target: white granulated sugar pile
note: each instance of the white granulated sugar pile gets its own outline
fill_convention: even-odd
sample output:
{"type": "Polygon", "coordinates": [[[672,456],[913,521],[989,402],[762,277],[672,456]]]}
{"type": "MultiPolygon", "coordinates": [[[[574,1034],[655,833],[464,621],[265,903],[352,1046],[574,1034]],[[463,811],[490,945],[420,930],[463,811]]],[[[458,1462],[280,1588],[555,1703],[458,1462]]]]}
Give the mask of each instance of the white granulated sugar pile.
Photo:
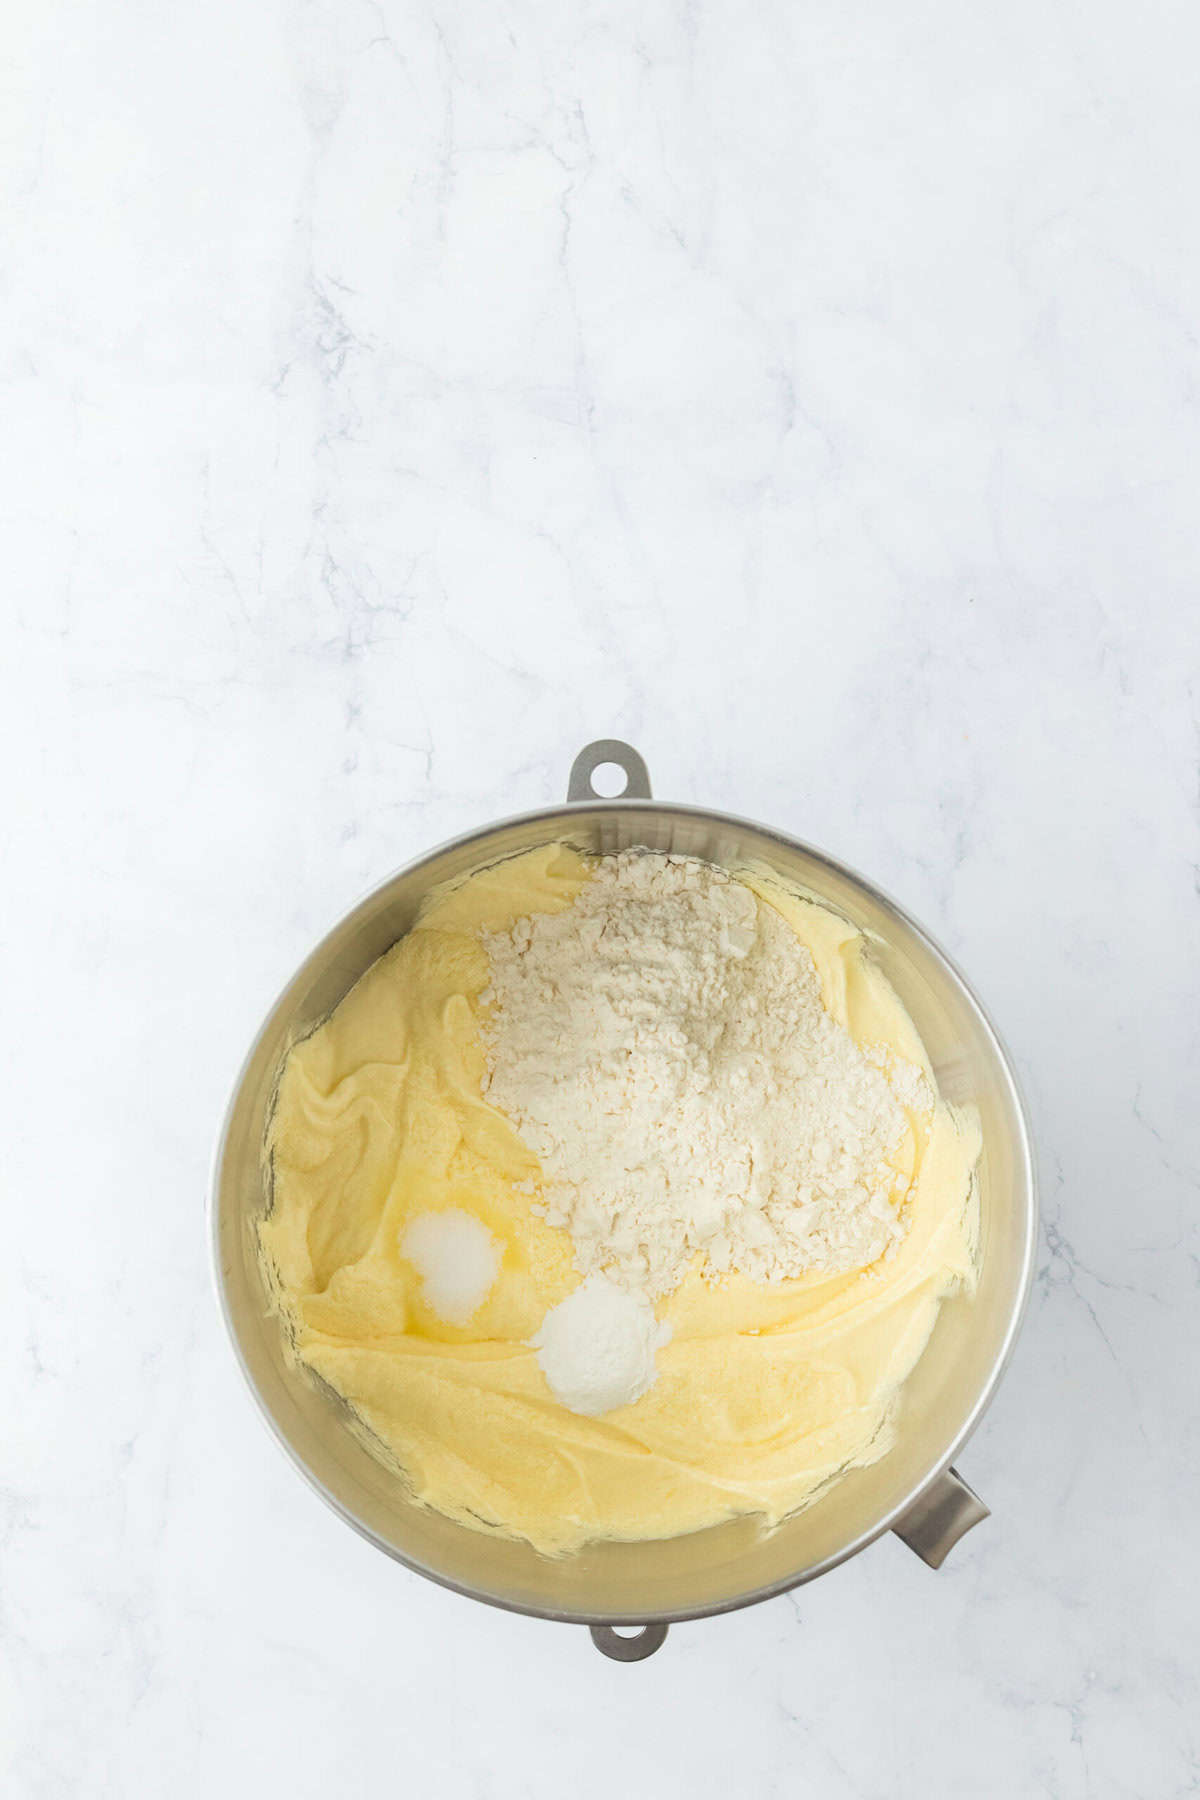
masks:
{"type": "Polygon", "coordinates": [[[441,1211],[420,1214],[411,1220],[401,1235],[399,1247],[402,1255],[415,1266],[422,1280],[422,1295],[428,1305],[444,1322],[464,1327],[479,1308],[496,1280],[501,1258],[500,1246],[481,1220],[457,1207],[441,1211]]]}
{"type": "Polygon", "coordinates": [[[542,1165],[545,1216],[570,1232],[581,1272],[606,1271],[618,1285],[654,1297],[668,1293],[701,1251],[711,1276],[738,1269],[761,1281],[865,1266],[890,1249],[903,1230],[889,1196],[896,1175],[888,1164],[907,1123],[898,1095],[930,1094],[920,1072],[865,1056],[823,1006],[813,958],[779,914],[725,872],[697,860],[635,851],[601,859],[573,905],[559,914],[531,916],[483,939],[492,972],[483,1011],[487,1099],[509,1117],[542,1165]]]}

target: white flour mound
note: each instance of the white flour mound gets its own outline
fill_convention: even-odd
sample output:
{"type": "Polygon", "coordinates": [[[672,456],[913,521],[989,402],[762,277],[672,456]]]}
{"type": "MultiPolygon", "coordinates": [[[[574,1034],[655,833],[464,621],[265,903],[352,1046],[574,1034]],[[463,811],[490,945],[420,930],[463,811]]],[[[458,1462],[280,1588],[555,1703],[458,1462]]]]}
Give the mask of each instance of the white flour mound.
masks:
{"type": "Polygon", "coordinates": [[[483,938],[492,974],[483,1009],[487,1099],[509,1117],[542,1165],[545,1216],[570,1232],[581,1272],[604,1270],[620,1285],[655,1297],[671,1291],[700,1252],[712,1276],[735,1268],[761,1281],[861,1267],[892,1248],[904,1229],[889,1196],[896,1175],[887,1163],[907,1123],[898,1096],[932,1099],[920,1072],[898,1064],[890,1080],[824,1009],[813,958],[779,914],[721,869],[694,859],[633,851],[602,859],[572,905],[559,914],[530,916],[483,938]]]}

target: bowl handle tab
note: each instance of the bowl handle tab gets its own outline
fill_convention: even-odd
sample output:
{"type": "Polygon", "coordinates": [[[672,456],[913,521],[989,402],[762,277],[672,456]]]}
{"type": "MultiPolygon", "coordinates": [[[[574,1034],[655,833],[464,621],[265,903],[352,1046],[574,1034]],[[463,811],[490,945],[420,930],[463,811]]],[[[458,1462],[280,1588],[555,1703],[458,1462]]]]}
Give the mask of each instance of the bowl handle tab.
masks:
{"type": "Polygon", "coordinates": [[[567,797],[569,803],[602,800],[610,797],[599,794],[591,784],[595,769],[606,763],[616,764],[626,775],[626,787],[612,799],[648,800],[652,797],[650,779],[645,761],[637,750],[621,740],[606,739],[593,741],[578,753],[571,767],[567,797]]]}
{"type": "Polygon", "coordinates": [[[893,1528],[895,1534],[932,1568],[940,1568],[949,1552],[966,1532],[989,1516],[989,1509],[953,1469],[949,1467],[924,1492],[915,1504],[893,1528]]]}
{"type": "Polygon", "coordinates": [[[667,1636],[668,1626],[664,1623],[649,1623],[638,1626],[615,1627],[607,1624],[596,1624],[589,1627],[591,1638],[597,1649],[608,1658],[622,1662],[633,1662],[644,1660],[660,1648],[667,1636]]]}

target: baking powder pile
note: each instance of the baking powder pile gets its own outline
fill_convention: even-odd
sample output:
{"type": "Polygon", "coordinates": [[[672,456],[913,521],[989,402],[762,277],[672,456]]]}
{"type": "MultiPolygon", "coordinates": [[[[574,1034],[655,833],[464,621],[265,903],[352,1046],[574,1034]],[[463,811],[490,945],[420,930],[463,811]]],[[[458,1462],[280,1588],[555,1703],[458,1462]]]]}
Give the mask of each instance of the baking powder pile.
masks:
{"type": "MultiPolygon", "coordinates": [[[[928,1084],[916,1069],[870,1060],[824,1008],[813,957],[778,912],[721,869],[696,859],[633,851],[602,859],[570,908],[517,920],[509,930],[483,934],[492,980],[482,997],[487,1099],[509,1117],[542,1165],[545,1216],[572,1236],[577,1265],[649,1300],[671,1292],[699,1254],[709,1277],[735,1270],[765,1281],[865,1266],[894,1247],[904,1230],[891,1196],[898,1172],[889,1162],[907,1128],[901,1100],[932,1105],[928,1084]]],[[[554,1369],[543,1349],[543,1367],[558,1392],[554,1369]]]]}
{"type": "Polygon", "coordinates": [[[671,1328],[657,1320],[648,1295],[620,1286],[603,1273],[592,1273],[569,1297],[548,1311],[541,1327],[530,1343],[539,1351],[539,1361],[559,1401],[576,1413],[595,1416],[632,1403],[650,1388],[656,1377],[655,1352],[671,1339],[671,1328]]]}

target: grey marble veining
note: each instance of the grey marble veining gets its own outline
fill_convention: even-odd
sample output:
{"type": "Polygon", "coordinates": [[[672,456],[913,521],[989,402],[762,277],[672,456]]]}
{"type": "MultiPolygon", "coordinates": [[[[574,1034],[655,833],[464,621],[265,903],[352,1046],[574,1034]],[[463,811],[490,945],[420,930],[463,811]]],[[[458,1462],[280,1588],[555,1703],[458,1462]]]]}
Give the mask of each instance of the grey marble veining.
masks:
{"type": "Polygon", "coordinates": [[[1200,242],[1191,187],[1200,149],[1200,24],[1184,4],[780,5],[315,0],[259,6],[18,1],[6,38],[0,429],[4,437],[4,1084],[1,1783],[15,1797],[426,1792],[453,1800],[814,1794],[832,1800],[1183,1795],[1200,1786],[1197,1126],[1197,690],[1200,242]],[[210,1294],[203,1212],[210,1144],[240,1057],[268,1001],[321,930],[389,868],[460,828],[560,797],[575,749],[613,732],[644,750],[658,792],[771,820],[875,876],[966,966],[1015,1051],[1036,1125],[1046,1221],[1034,1298],[1016,1362],[960,1465],[994,1512],[934,1576],[891,1539],[794,1597],[677,1630],[645,1666],[603,1664],[582,1634],[477,1608],[396,1569],[326,1513],[275,1452],[241,1388],[210,1294]]]}

